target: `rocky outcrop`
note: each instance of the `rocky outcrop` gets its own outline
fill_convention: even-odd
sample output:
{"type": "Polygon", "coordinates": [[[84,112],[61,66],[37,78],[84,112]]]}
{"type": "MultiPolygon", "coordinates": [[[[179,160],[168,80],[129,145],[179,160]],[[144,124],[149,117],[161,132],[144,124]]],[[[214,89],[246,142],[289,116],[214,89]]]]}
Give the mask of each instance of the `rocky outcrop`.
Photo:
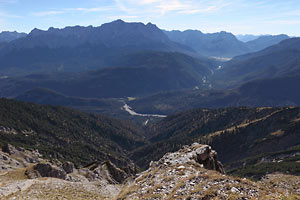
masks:
{"type": "Polygon", "coordinates": [[[130,175],[123,170],[115,166],[112,162],[108,161],[106,161],[100,164],[96,163],[94,163],[91,164],[85,169],[89,171],[87,171],[87,176],[90,180],[103,179],[107,180],[110,184],[120,184],[124,182],[130,175]]]}
{"type": "MultiPolygon", "coordinates": [[[[39,158],[40,164],[29,164],[25,166],[21,163],[16,163],[25,155],[31,155],[35,151],[30,151],[16,147],[19,154],[15,154],[11,155],[0,151],[0,192],[0,196],[9,199],[99,199],[126,199],[130,200],[135,199],[148,199],[163,200],[176,199],[180,200],[197,199],[300,199],[299,181],[300,177],[289,176],[279,174],[266,176],[261,182],[253,182],[244,178],[231,177],[224,174],[223,166],[218,162],[216,152],[212,150],[210,146],[194,143],[193,145],[185,147],[177,152],[167,154],[157,162],[152,162],[150,168],[146,171],[140,174],[134,179],[130,177],[128,172],[117,167],[109,161],[101,163],[94,162],[85,168],[75,169],[73,164],[69,162],[62,164],[58,161],[53,162],[39,158]],[[11,167],[6,169],[1,168],[3,164],[11,167]],[[26,169],[25,173],[30,179],[24,179],[24,170],[26,169]]],[[[135,169],[130,167],[129,171],[135,169]]]]}
{"type": "Polygon", "coordinates": [[[13,145],[9,144],[4,144],[6,145],[2,146],[2,151],[0,151],[0,171],[12,170],[13,169],[22,167],[26,167],[32,164],[33,163],[39,163],[42,157],[40,153],[36,150],[27,150],[21,147],[14,147],[13,145]]]}
{"type": "Polygon", "coordinates": [[[172,153],[168,153],[164,156],[159,161],[150,163],[150,168],[154,168],[159,166],[160,165],[169,165],[180,164],[182,165],[189,162],[195,162],[202,165],[205,169],[214,170],[215,170],[221,173],[225,173],[223,166],[219,160],[218,162],[217,153],[217,152],[211,149],[211,147],[207,145],[197,144],[199,143],[195,143],[190,146],[184,146],[182,149],[177,152],[172,153]]]}
{"type": "Polygon", "coordinates": [[[115,166],[112,162],[108,161],[107,161],[103,163],[104,167],[104,169],[106,169],[109,173],[111,177],[112,178],[119,183],[125,182],[123,181],[128,177],[127,173],[126,173],[122,170],[115,166]]]}
{"type": "Polygon", "coordinates": [[[218,160],[217,152],[211,149],[211,147],[207,145],[202,145],[204,146],[199,147],[199,144],[196,143],[192,145],[192,151],[190,148],[189,151],[195,152],[194,158],[196,162],[203,165],[205,169],[214,170],[215,170],[221,173],[225,173],[222,163],[219,161],[218,160]]]}
{"type": "Polygon", "coordinates": [[[16,154],[18,151],[15,147],[10,144],[6,144],[2,147],[2,151],[11,155],[14,154],[16,154]]]}
{"type": "Polygon", "coordinates": [[[283,195],[277,191],[275,193],[267,188],[263,188],[259,183],[248,181],[250,180],[227,176],[224,174],[224,170],[221,163],[217,160],[217,153],[209,147],[211,146],[195,143],[190,146],[184,146],[181,150],[172,153],[168,153],[159,160],[155,162],[151,162],[148,170],[138,175],[136,179],[126,185],[118,196],[117,200],[146,199],[166,200],[171,199],[185,200],[188,199],[271,199],[280,199],[283,195]]]}
{"type": "MultiPolygon", "coordinates": [[[[129,165],[124,170],[119,168],[109,161],[101,163],[96,162],[86,167],[77,169],[72,162],[66,161],[64,163],[54,158],[50,160],[43,158],[41,154],[36,150],[30,150],[19,147],[15,147],[11,145],[6,145],[2,148],[6,151],[4,152],[0,150],[0,199],[10,196],[16,199],[46,199],[103,199],[112,200],[120,191],[123,183],[135,169],[134,165],[129,165]]],[[[53,155],[59,155],[54,153],[53,153],[53,155]]]]}
{"type": "Polygon", "coordinates": [[[1,152],[0,150],[0,172],[5,171],[10,171],[10,170],[24,166],[24,165],[17,160],[13,158],[12,159],[8,153],[1,152]]]}
{"type": "Polygon", "coordinates": [[[39,152],[38,150],[27,150],[21,147],[14,147],[13,145],[9,144],[5,144],[2,148],[2,152],[11,155],[15,155],[13,156],[18,157],[18,161],[19,159],[23,164],[34,163],[39,163],[42,156],[39,152]]]}
{"type": "Polygon", "coordinates": [[[66,179],[66,172],[63,170],[55,166],[53,166],[49,164],[36,164],[31,168],[26,170],[25,174],[30,178],[35,179],[33,178],[44,177],[50,177],[62,179],[66,179]]]}

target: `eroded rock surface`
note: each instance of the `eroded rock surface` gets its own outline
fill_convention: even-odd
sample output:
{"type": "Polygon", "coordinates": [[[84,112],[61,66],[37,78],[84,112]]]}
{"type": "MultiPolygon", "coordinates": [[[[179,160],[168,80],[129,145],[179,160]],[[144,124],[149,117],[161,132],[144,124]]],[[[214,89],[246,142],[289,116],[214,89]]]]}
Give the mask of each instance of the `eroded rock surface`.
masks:
{"type": "Polygon", "coordinates": [[[194,162],[202,165],[205,169],[214,170],[215,170],[221,173],[225,173],[223,166],[219,160],[218,162],[217,153],[208,145],[203,145],[196,143],[195,143],[190,146],[185,146],[180,150],[177,152],[172,153],[168,153],[159,160],[159,161],[150,163],[150,168],[154,168],[159,166],[160,165],[171,165],[178,164],[183,165],[189,162],[194,162]]]}
{"type": "Polygon", "coordinates": [[[53,166],[49,164],[44,164],[45,163],[41,164],[37,164],[33,166],[33,167],[29,169],[25,172],[28,177],[34,179],[34,178],[45,177],[49,177],[63,179],[63,180],[66,179],[66,172],[63,170],[55,166],[53,166]]]}
{"type": "Polygon", "coordinates": [[[259,182],[254,182],[247,179],[228,176],[224,174],[224,170],[221,163],[218,161],[216,152],[212,150],[210,146],[195,143],[190,146],[185,146],[179,151],[172,153],[168,153],[159,160],[155,162],[151,162],[148,170],[138,175],[136,179],[126,185],[116,199],[121,200],[143,199],[148,200],[167,200],[172,199],[181,200],[226,199],[281,199],[287,197],[299,198],[297,191],[288,190],[272,189],[272,185],[263,184],[259,182]]]}
{"type": "Polygon", "coordinates": [[[113,199],[120,191],[122,186],[121,184],[129,175],[128,173],[118,168],[112,163],[108,161],[98,164],[94,163],[84,168],[76,169],[73,163],[69,162],[62,163],[57,160],[51,160],[43,159],[37,150],[28,150],[10,145],[5,145],[4,150],[6,152],[0,151],[0,199],[77,199],[113,199]]]}
{"type": "Polygon", "coordinates": [[[2,147],[2,151],[11,155],[14,154],[16,154],[18,152],[16,148],[10,144],[7,144],[2,147]]]}

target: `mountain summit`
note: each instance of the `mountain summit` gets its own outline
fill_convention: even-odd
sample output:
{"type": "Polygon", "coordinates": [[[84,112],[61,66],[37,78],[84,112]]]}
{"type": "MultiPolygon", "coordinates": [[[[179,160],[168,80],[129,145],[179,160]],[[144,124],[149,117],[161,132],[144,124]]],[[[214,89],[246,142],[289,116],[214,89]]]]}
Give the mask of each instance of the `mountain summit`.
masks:
{"type": "Polygon", "coordinates": [[[155,25],[150,23],[146,24],[140,23],[128,23],[121,20],[117,20],[110,23],[104,24],[98,27],[89,26],[85,27],[80,26],[66,27],[62,29],[52,28],[52,27],[45,31],[37,29],[32,30],[26,37],[11,42],[1,47],[0,54],[1,69],[6,70],[7,75],[16,75],[41,72],[66,71],[73,71],[71,72],[84,71],[90,69],[99,69],[109,66],[109,61],[116,60],[118,57],[131,52],[137,52],[149,50],[169,52],[181,52],[190,54],[195,52],[191,48],[172,41],[155,25]]]}

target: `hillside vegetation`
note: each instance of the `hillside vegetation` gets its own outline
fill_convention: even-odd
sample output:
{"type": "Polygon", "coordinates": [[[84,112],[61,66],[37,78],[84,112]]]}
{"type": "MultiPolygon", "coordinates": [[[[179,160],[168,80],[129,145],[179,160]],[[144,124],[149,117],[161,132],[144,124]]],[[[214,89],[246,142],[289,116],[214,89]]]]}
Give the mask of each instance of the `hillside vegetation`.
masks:
{"type": "MultiPolygon", "coordinates": [[[[219,154],[219,159],[226,164],[231,162],[238,162],[240,165],[227,165],[230,169],[243,166],[244,162],[237,161],[260,155],[262,159],[266,155],[280,151],[286,151],[300,144],[299,136],[300,128],[300,108],[296,107],[274,108],[251,108],[241,107],[239,108],[213,109],[201,109],[189,111],[171,116],[149,127],[149,138],[150,144],[141,147],[135,150],[131,153],[131,157],[137,164],[143,168],[147,168],[147,164],[152,160],[159,159],[164,153],[175,151],[184,145],[194,143],[192,142],[206,143],[212,146],[219,154]]],[[[299,168],[298,157],[295,157],[292,161],[289,172],[298,174],[298,170],[291,169],[299,168]]],[[[267,171],[277,171],[286,172],[286,167],[278,167],[271,170],[265,168],[260,170],[262,175],[267,171]]],[[[286,155],[286,159],[290,157],[293,153],[286,155]]],[[[264,163],[270,163],[269,159],[264,163]]],[[[294,153],[299,151],[293,150],[294,153]]]]}
{"type": "Polygon", "coordinates": [[[72,161],[78,166],[83,166],[90,163],[110,160],[118,166],[125,167],[132,164],[132,160],[140,168],[146,169],[151,161],[160,159],[165,153],[176,151],[184,145],[191,144],[195,142],[208,144],[218,151],[219,158],[226,166],[230,173],[241,176],[261,177],[267,172],[273,172],[277,171],[294,174],[299,174],[299,158],[300,107],[290,107],[274,108],[270,107],[254,108],[241,107],[218,109],[202,109],[192,110],[172,115],[162,120],[138,127],[127,121],[122,121],[98,115],[89,114],[62,107],[45,106],[19,102],[13,100],[1,99],[0,104],[1,113],[0,117],[1,145],[8,143],[18,146],[39,150],[44,155],[51,159],[55,159],[72,161]],[[252,165],[259,165],[258,171],[253,171],[252,165]]]}
{"type": "Polygon", "coordinates": [[[49,158],[72,161],[78,166],[82,166],[94,162],[101,162],[106,160],[110,160],[119,166],[125,167],[130,164],[130,160],[126,156],[128,152],[138,147],[143,145],[145,141],[142,135],[142,130],[128,122],[118,120],[98,115],[89,114],[61,107],[47,106],[43,106],[35,104],[18,102],[13,100],[0,99],[0,144],[10,143],[16,146],[24,147],[34,149],[38,149],[41,153],[49,158]]]}

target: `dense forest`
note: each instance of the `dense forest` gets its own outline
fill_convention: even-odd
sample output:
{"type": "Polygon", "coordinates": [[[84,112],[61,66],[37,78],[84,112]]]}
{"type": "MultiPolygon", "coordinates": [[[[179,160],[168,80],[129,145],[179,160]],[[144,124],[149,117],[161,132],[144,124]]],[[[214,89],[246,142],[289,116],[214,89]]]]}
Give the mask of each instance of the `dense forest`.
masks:
{"type": "Polygon", "coordinates": [[[135,126],[128,122],[117,120],[103,116],[90,114],[59,106],[45,106],[29,103],[18,102],[14,100],[0,99],[0,145],[7,143],[17,146],[34,149],[38,149],[44,156],[55,159],[72,161],[78,166],[82,166],[95,161],[101,161],[110,160],[120,166],[124,167],[130,162],[126,155],[130,151],[145,144],[144,137],[140,134],[144,132],[140,128],[135,126]]]}

